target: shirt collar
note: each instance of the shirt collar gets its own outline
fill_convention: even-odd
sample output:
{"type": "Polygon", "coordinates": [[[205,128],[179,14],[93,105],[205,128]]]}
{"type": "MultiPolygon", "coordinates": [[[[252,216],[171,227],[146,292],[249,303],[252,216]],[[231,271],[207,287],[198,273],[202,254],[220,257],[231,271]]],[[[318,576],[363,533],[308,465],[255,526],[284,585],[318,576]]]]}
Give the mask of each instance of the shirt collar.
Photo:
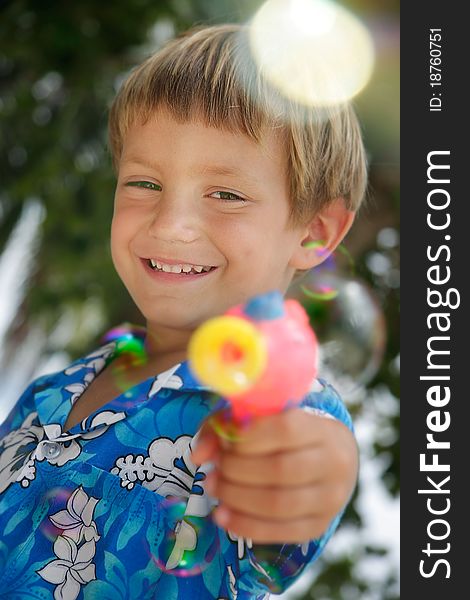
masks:
{"type": "MultiPolygon", "coordinates": [[[[127,349],[137,354],[144,353],[144,342],[146,335],[146,328],[129,323],[124,323],[107,332],[102,339],[103,343],[115,342],[115,346],[113,354],[108,358],[111,362],[123,349],[127,349]]],[[[174,389],[202,391],[210,391],[209,387],[200,383],[192,371],[188,361],[184,361],[175,365],[164,372],[155,375],[159,389],[169,388],[174,389]]]]}
{"type": "Polygon", "coordinates": [[[183,383],[182,389],[187,390],[207,391],[211,391],[210,387],[201,383],[196,377],[190,368],[189,361],[185,361],[180,364],[174,374],[178,376],[182,379],[183,383]]]}
{"type": "MultiPolygon", "coordinates": [[[[81,395],[86,387],[92,382],[95,377],[117,357],[125,342],[124,347],[135,349],[136,353],[143,344],[143,328],[126,323],[108,332],[102,339],[103,345],[87,355],[76,360],[64,370],[59,373],[44,376],[36,382],[35,391],[35,403],[42,423],[58,423],[63,424],[70,410],[70,402],[64,402],[64,393],[71,401],[74,394],[81,395]]],[[[152,384],[149,396],[156,394],[161,389],[173,389],[183,391],[211,391],[209,387],[200,383],[191,370],[188,361],[184,361],[159,374],[155,374],[155,379],[152,384]]]]}

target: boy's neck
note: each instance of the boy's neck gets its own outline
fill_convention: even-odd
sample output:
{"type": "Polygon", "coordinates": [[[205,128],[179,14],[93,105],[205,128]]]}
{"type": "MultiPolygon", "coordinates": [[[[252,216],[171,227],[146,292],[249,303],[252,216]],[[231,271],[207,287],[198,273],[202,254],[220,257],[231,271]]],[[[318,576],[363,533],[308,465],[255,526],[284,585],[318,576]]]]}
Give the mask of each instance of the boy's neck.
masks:
{"type": "Polygon", "coordinates": [[[171,362],[167,369],[173,364],[186,360],[187,356],[187,346],[190,338],[193,332],[186,330],[179,330],[169,329],[147,322],[147,333],[144,344],[147,357],[149,362],[164,363],[171,362]]]}

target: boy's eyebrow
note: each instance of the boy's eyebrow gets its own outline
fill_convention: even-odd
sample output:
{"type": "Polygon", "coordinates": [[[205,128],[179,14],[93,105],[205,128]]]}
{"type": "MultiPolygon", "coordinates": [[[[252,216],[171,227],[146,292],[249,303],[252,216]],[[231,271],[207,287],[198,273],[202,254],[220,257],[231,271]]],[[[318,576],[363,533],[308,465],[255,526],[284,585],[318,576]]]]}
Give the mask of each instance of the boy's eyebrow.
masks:
{"type": "Polygon", "coordinates": [[[257,180],[250,176],[247,172],[237,168],[220,165],[207,165],[201,169],[200,174],[218,175],[225,176],[242,177],[251,180],[255,182],[257,180]]]}
{"type": "MultiPolygon", "coordinates": [[[[194,169],[194,174],[197,175],[213,175],[235,177],[239,177],[250,183],[256,184],[260,183],[259,179],[243,170],[236,167],[221,165],[207,165],[194,169]]],[[[157,168],[156,164],[144,158],[129,156],[123,160],[123,162],[136,164],[153,169],[157,168]]]]}

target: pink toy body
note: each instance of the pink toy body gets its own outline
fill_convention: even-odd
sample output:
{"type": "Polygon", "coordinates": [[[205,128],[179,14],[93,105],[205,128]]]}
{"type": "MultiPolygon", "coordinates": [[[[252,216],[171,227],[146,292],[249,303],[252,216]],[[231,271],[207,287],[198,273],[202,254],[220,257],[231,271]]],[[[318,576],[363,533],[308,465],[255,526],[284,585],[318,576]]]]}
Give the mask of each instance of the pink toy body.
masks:
{"type": "Polygon", "coordinates": [[[250,304],[229,309],[226,314],[248,320],[262,333],[267,345],[267,365],[260,377],[247,391],[226,397],[231,405],[234,419],[239,422],[255,417],[277,413],[292,405],[298,404],[309,390],[317,372],[318,346],[316,337],[309,324],[308,316],[302,306],[295,300],[284,301],[278,292],[257,297],[251,303],[261,299],[266,303],[276,302],[274,314],[268,310],[268,314],[263,318],[263,310],[258,307],[255,317],[246,309],[250,304]]]}

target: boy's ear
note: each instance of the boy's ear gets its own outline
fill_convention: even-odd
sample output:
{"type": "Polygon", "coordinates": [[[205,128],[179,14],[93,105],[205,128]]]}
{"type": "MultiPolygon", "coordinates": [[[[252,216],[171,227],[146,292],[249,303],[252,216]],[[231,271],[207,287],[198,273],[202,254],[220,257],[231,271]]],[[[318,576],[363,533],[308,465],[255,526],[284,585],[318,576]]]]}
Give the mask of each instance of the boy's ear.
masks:
{"type": "Polygon", "coordinates": [[[304,227],[305,234],[301,240],[299,245],[291,259],[291,264],[295,269],[304,270],[310,269],[316,266],[325,260],[335,249],[341,242],[349,230],[354,220],[355,213],[347,209],[343,198],[338,198],[332,202],[320,212],[314,216],[312,220],[304,227]]]}

